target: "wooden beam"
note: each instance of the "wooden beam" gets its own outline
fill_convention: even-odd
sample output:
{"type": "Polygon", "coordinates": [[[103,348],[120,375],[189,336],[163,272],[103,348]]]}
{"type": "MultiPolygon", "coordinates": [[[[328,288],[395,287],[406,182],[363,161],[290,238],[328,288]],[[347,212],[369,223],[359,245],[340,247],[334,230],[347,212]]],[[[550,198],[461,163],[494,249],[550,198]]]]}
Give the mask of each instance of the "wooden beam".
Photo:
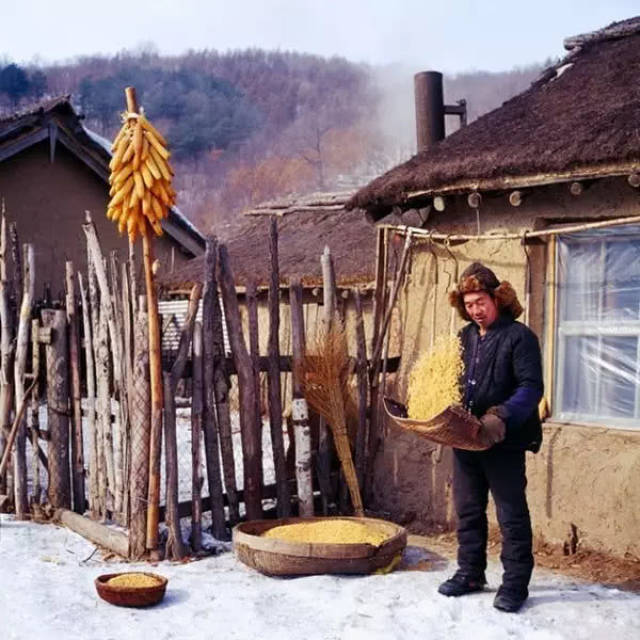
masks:
{"type": "Polygon", "coordinates": [[[48,129],[44,128],[40,128],[20,137],[8,144],[0,148],[0,162],[1,162],[34,145],[48,138],[49,134],[48,129]]]}
{"type": "Polygon", "coordinates": [[[482,197],[480,193],[476,191],[474,191],[467,196],[467,203],[470,208],[476,209],[480,207],[482,201],[482,197]]]}
{"type": "Polygon", "coordinates": [[[513,190],[509,195],[509,203],[515,207],[519,207],[522,203],[525,198],[525,194],[519,190],[513,190]]]}
{"type": "Polygon", "coordinates": [[[578,196],[583,193],[584,189],[584,187],[582,183],[578,181],[575,181],[570,183],[569,188],[570,193],[574,196],[578,196]]]}
{"type": "Polygon", "coordinates": [[[52,165],[55,159],[56,146],[58,134],[58,128],[56,122],[50,121],[48,125],[49,149],[49,160],[52,165]]]}
{"type": "Polygon", "coordinates": [[[124,558],[128,558],[129,544],[129,540],[127,535],[123,532],[112,529],[105,525],[91,520],[83,516],[66,509],[59,509],[55,511],[54,520],[60,523],[94,543],[106,548],[124,558]]]}

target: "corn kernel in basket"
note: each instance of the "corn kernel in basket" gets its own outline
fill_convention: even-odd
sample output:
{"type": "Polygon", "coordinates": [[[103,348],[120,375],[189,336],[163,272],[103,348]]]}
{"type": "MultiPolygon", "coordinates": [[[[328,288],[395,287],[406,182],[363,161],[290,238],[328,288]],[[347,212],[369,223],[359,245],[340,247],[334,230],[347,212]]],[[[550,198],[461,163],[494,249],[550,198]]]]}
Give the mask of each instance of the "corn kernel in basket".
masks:
{"type": "Polygon", "coordinates": [[[262,536],[292,542],[299,542],[325,544],[367,543],[378,546],[390,536],[379,529],[364,523],[335,518],[337,519],[308,522],[304,522],[274,527],[264,532],[262,536]]]}
{"type": "Polygon", "coordinates": [[[159,585],[161,581],[154,577],[141,573],[126,573],[110,578],[107,582],[108,585],[113,587],[130,588],[138,588],[153,587],[159,585]]]}

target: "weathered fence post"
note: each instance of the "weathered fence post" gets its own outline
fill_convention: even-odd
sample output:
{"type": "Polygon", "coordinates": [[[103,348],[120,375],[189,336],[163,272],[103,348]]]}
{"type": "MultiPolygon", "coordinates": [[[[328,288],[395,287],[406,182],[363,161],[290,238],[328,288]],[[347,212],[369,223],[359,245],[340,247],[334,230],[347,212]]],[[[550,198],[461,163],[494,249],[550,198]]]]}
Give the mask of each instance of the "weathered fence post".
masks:
{"type": "Polygon", "coordinates": [[[213,321],[214,305],[218,304],[218,295],[216,287],[214,274],[216,257],[215,242],[212,238],[208,238],[206,242],[203,302],[203,365],[204,389],[203,424],[205,437],[206,459],[210,506],[212,514],[212,531],[215,538],[223,540],[227,537],[225,522],[223,492],[219,456],[218,426],[215,408],[213,338],[213,321]]]}
{"type": "Polygon", "coordinates": [[[255,281],[251,278],[247,283],[245,295],[248,313],[249,342],[250,346],[250,354],[253,372],[253,379],[254,409],[255,413],[254,420],[254,431],[253,438],[256,449],[255,458],[261,462],[254,470],[257,475],[257,483],[261,488],[264,484],[262,462],[263,458],[262,439],[261,391],[260,376],[259,326],[258,320],[257,301],[257,293],[255,281]]]}
{"type": "Polygon", "coordinates": [[[99,450],[96,420],[96,401],[95,397],[96,389],[94,360],[90,304],[83,281],[82,273],[78,272],[78,281],[81,298],[83,317],[85,364],[85,380],[87,397],[86,412],[90,440],[89,457],[89,506],[91,517],[96,518],[102,515],[99,497],[99,450]]]}
{"type": "Polygon", "coordinates": [[[69,385],[68,374],[66,320],[64,310],[42,310],[43,327],[51,327],[51,341],[45,348],[47,372],[47,408],[49,436],[48,459],[49,482],[48,497],[50,504],[55,508],[70,508],[71,498],[70,481],[68,411],[69,385]]]}
{"type": "Polygon", "coordinates": [[[240,405],[240,421],[243,455],[244,487],[244,498],[248,520],[262,517],[261,487],[260,482],[261,474],[258,470],[263,461],[258,457],[259,447],[257,446],[255,428],[256,421],[255,410],[253,365],[244,340],[235,284],[227,250],[223,244],[219,246],[220,283],[227,327],[238,378],[240,405]]]}
{"type": "Polygon", "coordinates": [[[30,400],[30,406],[27,416],[27,428],[31,437],[32,453],[32,475],[33,479],[32,490],[32,500],[33,504],[40,504],[41,498],[40,464],[39,455],[40,451],[39,444],[39,427],[40,423],[39,416],[40,392],[41,385],[39,377],[40,369],[40,344],[39,340],[40,326],[39,320],[33,319],[31,324],[32,374],[35,378],[36,382],[30,400]]]}
{"type": "Polygon", "coordinates": [[[192,349],[192,390],[191,429],[192,439],[191,443],[192,461],[192,512],[191,545],[194,552],[200,551],[202,546],[202,500],[201,493],[204,480],[201,471],[202,414],[203,406],[203,350],[202,325],[199,321],[194,326],[192,349]]]}
{"type": "Polygon", "coordinates": [[[366,465],[366,444],[368,440],[367,423],[368,391],[368,369],[365,332],[360,291],[357,287],[354,291],[354,297],[356,316],[356,333],[357,353],[356,370],[358,390],[358,429],[356,438],[355,463],[359,486],[363,489],[364,484],[366,465]]]}
{"type": "Polygon", "coordinates": [[[129,412],[131,428],[131,460],[129,478],[130,503],[129,534],[129,558],[140,559],[146,553],[146,534],[147,500],[149,473],[150,419],[149,359],[148,340],[148,322],[144,296],[142,296],[133,320],[134,345],[132,371],[133,383],[131,387],[129,412]]]}
{"type": "MultiPolygon", "coordinates": [[[[8,280],[7,269],[7,226],[3,204],[2,218],[0,224],[0,324],[1,328],[0,337],[0,448],[4,453],[11,426],[11,412],[14,398],[13,381],[13,367],[14,349],[13,345],[14,317],[10,310],[9,297],[10,284],[8,280]]],[[[12,494],[13,489],[5,475],[0,476],[0,493],[12,494]]]]}
{"type": "Polygon", "coordinates": [[[290,305],[292,336],[292,412],[294,431],[295,453],[295,463],[299,509],[299,515],[303,517],[314,516],[312,479],[311,470],[311,441],[307,402],[304,396],[302,380],[300,380],[300,371],[301,363],[305,353],[305,335],[302,293],[302,286],[298,278],[291,280],[289,301],[290,305]]]}
{"type": "Polygon", "coordinates": [[[280,518],[290,515],[290,497],[287,476],[282,424],[282,402],[279,357],[279,288],[278,237],[276,220],[273,216],[270,221],[270,242],[271,272],[268,298],[269,314],[268,381],[269,409],[269,416],[276,481],[277,501],[277,513],[280,518]]]}
{"type": "MultiPolygon", "coordinates": [[[[212,289],[216,292],[214,304],[212,306],[212,341],[211,345],[213,360],[213,386],[220,443],[224,483],[228,501],[230,526],[235,525],[239,520],[239,503],[236,482],[229,400],[229,390],[230,386],[228,376],[225,370],[225,352],[222,321],[222,315],[217,291],[218,291],[217,281],[214,267],[212,289]]],[[[212,240],[215,266],[217,253],[217,243],[214,237],[212,240]]]]}
{"type": "MultiPolygon", "coordinates": [[[[16,353],[14,366],[15,400],[16,411],[22,404],[25,396],[25,389],[26,367],[29,343],[29,334],[31,323],[31,314],[34,291],[34,254],[32,245],[26,244],[24,255],[24,272],[22,298],[20,309],[18,331],[16,341],[16,353]]],[[[24,519],[29,511],[27,488],[26,437],[26,420],[22,418],[18,427],[18,431],[14,461],[14,481],[15,511],[17,519],[24,519]]]]}
{"type": "Polygon", "coordinates": [[[71,377],[72,405],[72,436],[71,441],[72,463],[73,493],[73,509],[76,513],[83,514],[85,509],[84,457],[83,450],[80,369],[79,338],[79,331],[74,282],[74,270],[72,261],[67,261],[65,265],[66,273],[66,311],[68,330],[69,360],[71,377]]]}
{"type": "Polygon", "coordinates": [[[180,560],[187,554],[180,529],[178,485],[178,464],[176,422],[175,391],[178,383],[184,372],[189,353],[194,324],[202,291],[202,285],[198,283],[193,286],[190,297],[187,313],[181,331],[180,339],[176,357],[171,372],[164,372],[164,424],[165,446],[166,480],[166,521],[169,531],[166,547],[166,558],[180,560]]]}

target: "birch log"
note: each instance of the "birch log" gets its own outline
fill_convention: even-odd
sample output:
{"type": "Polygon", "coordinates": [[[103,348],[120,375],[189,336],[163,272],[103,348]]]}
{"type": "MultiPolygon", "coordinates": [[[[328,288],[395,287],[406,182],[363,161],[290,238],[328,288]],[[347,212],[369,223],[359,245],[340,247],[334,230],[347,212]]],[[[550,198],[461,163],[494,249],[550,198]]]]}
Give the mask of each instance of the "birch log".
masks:
{"type": "Polygon", "coordinates": [[[65,265],[66,275],[66,310],[68,333],[71,394],[71,410],[72,422],[71,443],[73,491],[73,509],[76,513],[83,514],[85,509],[84,455],[83,449],[80,367],[79,331],[75,290],[74,269],[72,261],[67,261],[65,265]]]}
{"type": "Polygon", "coordinates": [[[96,408],[95,392],[96,387],[91,320],[91,310],[89,301],[83,281],[82,273],[78,272],[78,281],[81,298],[83,317],[85,368],[86,400],[86,413],[89,436],[89,508],[92,519],[102,516],[99,501],[98,476],[98,444],[95,407],[96,408]]]}
{"type": "MultiPolygon", "coordinates": [[[[98,337],[100,321],[100,308],[94,264],[89,255],[88,264],[88,284],[91,319],[91,330],[93,358],[95,377],[95,405],[96,413],[101,407],[98,398],[98,370],[103,367],[102,356],[99,360],[98,345],[98,337]]],[[[97,413],[96,424],[97,450],[97,476],[99,507],[100,518],[106,518],[108,490],[108,480],[104,440],[104,414],[97,413]]]]}
{"type": "Polygon", "coordinates": [[[309,517],[314,515],[312,478],[311,471],[311,438],[307,403],[304,397],[302,381],[300,379],[300,368],[305,352],[305,335],[302,296],[302,287],[299,279],[292,279],[290,286],[290,303],[292,338],[292,414],[294,429],[295,453],[295,463],[297,487],[299,510],[299,515],[303,517],[309,517]]]}
{"type": "Polygon", "coordinates": [[[282,400],[279,361],[279,290],[280,282],[279,271],[277,221],[272,216],[270,226],[270,245],[271,267],[268,301],[269,313],[268,372],[269,417],[276,481],[277,503],[277,513],[280,518],[290,516],[290,499],[283,439],[282,416],[282,400]]]}
{"type": "Polygon", "coordinates": [[[240,407],[240,423],[243,454],[244,486],[244,498],[248,520],[262,517],[261,487],[259,481],[262,475],[258,469],[263,463],[258,456],[259,448],[256,441],[255,425],[256,421],[255,410],[253,366],[247,350],[242,331],[242,326],[235,285],[228,254],[225,246],[221,245],[219,250],[220,282],[224,306],[226,322],[234,360],[238,376],[240,407]]]}
{"type": "MultiPolygon", "coordinates": [[[[23,404],[25,389],[26,367],[29,343],[29,337],[34,290],[34,267],[35,269],[33,246],[27,243],[24,253],[24,263],[23,288],[16,345],[16,353],[14,367],[15,395],[15,406],[19,407],[23,404]]],[[[15,513],[17,519],[25,519],[29,512],[27,489],[26,436],[26,421],[24,417],[19,421],[14,462],[14,487],[15,513]]]]}
{"type": "MultiPolygon", "coordinates": [[[[14,398],[13,377],[14,347],[13,349],[14,316],[11,312],[9,302],[10,284],[8,280],[8,268],[7,264],[8,250],[7,225],[3,210],[0,226],[0,439],[1,451],[5,449],[11,425],[11,412],[14,398]]],[[[10,480],[3,474],[0,478],[0,493],[5,492],[10,495],[13,491],[10,480]]]]}

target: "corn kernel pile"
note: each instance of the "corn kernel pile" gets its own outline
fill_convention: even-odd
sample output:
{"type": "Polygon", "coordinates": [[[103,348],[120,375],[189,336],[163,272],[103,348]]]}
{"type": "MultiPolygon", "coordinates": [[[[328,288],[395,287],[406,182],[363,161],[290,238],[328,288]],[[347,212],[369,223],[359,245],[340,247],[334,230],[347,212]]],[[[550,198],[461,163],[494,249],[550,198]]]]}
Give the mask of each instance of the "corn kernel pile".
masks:
{"type": "Polygon", "coordinates": [[[335,518],[327,520],[307,522],[278,526],[265,531],[261,536],[292,542],[299,542],[325,544],[337,543],[341,544],[356,543],[367,543],[378,546],[388,538],[388,534],[370,525],[353,521],[335,518]]]}
{"type": "Polygon", "coordinates": [[[113,587],[132,588],[140,588],[153,587],[159,585],[161,581],[154,577],[141,573],[126,573],[110,578],[107,582],[108,585],[113,587]]]}
{"type": "Polygon", "coordinates": [[[441,412],[450,405],[461,402],[459,379],[464,369],[461,352],[461,344],[459,338],[454,335],[444,335],[437,338],[432,349],[422,354],[412,369],[409,379],[408,398],[408,414],[411,419],[422,420],[428,420],[441,412]]]}

